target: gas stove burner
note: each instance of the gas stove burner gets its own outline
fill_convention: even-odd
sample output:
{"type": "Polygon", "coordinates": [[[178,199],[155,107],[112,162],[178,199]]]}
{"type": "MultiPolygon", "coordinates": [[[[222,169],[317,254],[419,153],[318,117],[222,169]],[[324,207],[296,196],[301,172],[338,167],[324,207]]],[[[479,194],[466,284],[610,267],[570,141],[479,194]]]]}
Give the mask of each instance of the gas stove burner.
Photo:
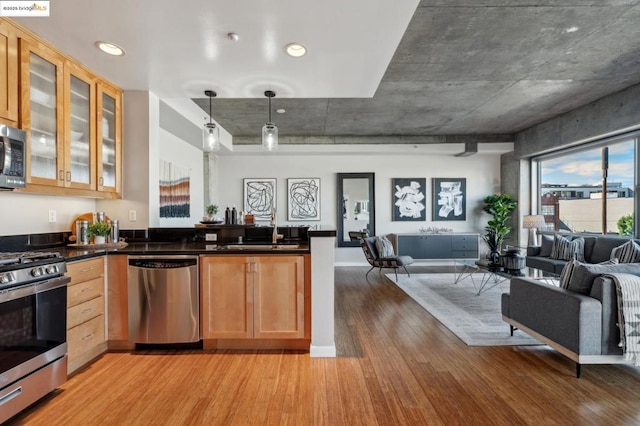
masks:
{"type": "Polygon", "coordinates": [[[0,292],[5,288],[44,280],[63,275],[66,271],[66,266],[64,258],[57,252],[41,252],[31,251],[29,252],[0,252],[0,292]]]}
{"type": "Polygon", "coordinates": [[[60,253],[56,252],[10,252],[6,253],[0,253],[0,265],[22,264],[35,262],[50,259],[57,259],[61,258],[60,253]]]}

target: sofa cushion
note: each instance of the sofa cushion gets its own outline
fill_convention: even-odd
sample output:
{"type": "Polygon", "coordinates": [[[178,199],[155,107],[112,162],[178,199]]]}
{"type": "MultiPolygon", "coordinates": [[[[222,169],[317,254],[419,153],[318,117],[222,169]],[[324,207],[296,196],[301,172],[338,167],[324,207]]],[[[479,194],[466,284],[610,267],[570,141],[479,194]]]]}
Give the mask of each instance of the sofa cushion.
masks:
{"type": "Polygon", "coordinates": [[[613,249],[611,253],[611,258],[617,258],[620,263],[635,263],[640,262],[640,246],[632,240],[628,241],[620,246],[613,249]]]}
{"type": "Polygon", "coordinates": [[[552,251],[554,239],[554,237],[550,235],[542,235],[540,250],[537,255],[539,256],[546,257],[550,257],[552,251]]]}
{"type": "Polygon", "coordinates": [[[554,237],[554,241],[551,253],[550,258],[562,260],[569,260],[574,257],[580,261],[584,261],[584,243],[585,241],[583,237],[577,237],[571,240],[560,235],[556,234],[554,237]]]}
{"type": "Polygon", "coordinates": [[[591,289],[596,278],[603,274],[620,273],[640,274],[640,264],[586,264],[582,263],[575,266],[571,275],[569,285],[567,289],[571,291],[587,295],[591,294],[591,289]]]}
{"type": "Polygon", "coordinates": [[[547,257],[531,256],[527,256],[526,261],[526,266],[533,268],[538,269],[560,275],[567,261],[563,260],[553,259],[547,257]]]}
{"type": "Polygon", "coordinates": [[[617,247],[618,247],[630,240],[628,238],[609,236],[599,236],[596,240],[593,250],[587,258],[586,256],[586,261],[590,263],[598,263],[602,262],[611,258],[612,250],[617,247]]]}

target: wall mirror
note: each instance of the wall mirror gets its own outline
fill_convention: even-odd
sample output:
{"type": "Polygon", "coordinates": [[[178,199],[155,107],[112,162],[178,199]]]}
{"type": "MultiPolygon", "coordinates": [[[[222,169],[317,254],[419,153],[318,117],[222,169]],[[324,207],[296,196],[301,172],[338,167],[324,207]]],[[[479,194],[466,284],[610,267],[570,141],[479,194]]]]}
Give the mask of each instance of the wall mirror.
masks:
{"type": "Polygon", "coordinates": [[[337,215],[338,230],[337,228],[338,244],[339,247],[356,247],[360,245],[359,241],[352,241],[349,235],[349,231],[366,231],[370,237],[375,235],[375,192],[374,173],[338,173],[337,186],[337,204],[338,208],[337,215]]]}

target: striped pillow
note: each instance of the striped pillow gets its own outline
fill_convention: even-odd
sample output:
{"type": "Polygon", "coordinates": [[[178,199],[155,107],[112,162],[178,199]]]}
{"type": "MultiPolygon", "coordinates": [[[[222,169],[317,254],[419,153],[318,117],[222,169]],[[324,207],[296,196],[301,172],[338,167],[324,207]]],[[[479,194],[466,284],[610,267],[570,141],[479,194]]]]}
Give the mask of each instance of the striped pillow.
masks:
{"type": "Polygon", "coordinates": [[[629,241],[613,249],[611,253],[611,258],[618,258],[620,263],[636,263],[640,262],[640,246],[632,240],[629,241]]]}
{"type": "Polygon", "coordinates": [[[584,262],[584,247],[585,241],[583,237],[577,237],[572,240],[556,234],[554,237],[554,241],[550,257],[551,259],[566,260],[570,260],[575,257],[579,261],[584,262]]]}
{"type": "Polygon", "coordinates": [[[571,278],[571,276],[575,267],[580,264],[577,260],[573,259],[567,263],[562,270],[559,280],[559,287],[562,288],[567,289],[571,278]]]}
{"type": "Polygon", "coordinates": [[[377,237],[375,243],[380,258],[387,258],[395,256],[394,249],[392,244],[385,235],[381,237],[377,237]]]}

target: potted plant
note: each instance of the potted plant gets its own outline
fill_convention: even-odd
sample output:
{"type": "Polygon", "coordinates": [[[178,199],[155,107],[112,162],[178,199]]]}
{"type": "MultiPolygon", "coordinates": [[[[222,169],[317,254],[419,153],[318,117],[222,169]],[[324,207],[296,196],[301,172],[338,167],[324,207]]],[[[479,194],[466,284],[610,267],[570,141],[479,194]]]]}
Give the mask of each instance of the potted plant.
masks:
{"type": "Polygon", "coordinates": [[[214,204],[209,204],[206,208],[206,212],[209,219],[210,220],[215,220],[215,215],[218,213],[219,209],[218,205],[214,204]]]}
{"type": "Polygon", "coordinates": [[[492,216],[485,228],[486,233],[483,237],[490,250],[490,258],[493,264],[499,264],[500,251],[507,235],[511,232],[511,227],[506,224],[511,217],[511,213],[517,206],[517,201],[511,199],[510,194],[493,194],[485,198],[483,210],[492,216]]]}
{"type": "Polygon", "coordinates": [[[107,236],[109,236],[111,231],[111,226],[105,222],[97,222],[90,225],[89,226],[87,231],[89,236],[94,238],[94,244],[104,244],[107,236]]]}

